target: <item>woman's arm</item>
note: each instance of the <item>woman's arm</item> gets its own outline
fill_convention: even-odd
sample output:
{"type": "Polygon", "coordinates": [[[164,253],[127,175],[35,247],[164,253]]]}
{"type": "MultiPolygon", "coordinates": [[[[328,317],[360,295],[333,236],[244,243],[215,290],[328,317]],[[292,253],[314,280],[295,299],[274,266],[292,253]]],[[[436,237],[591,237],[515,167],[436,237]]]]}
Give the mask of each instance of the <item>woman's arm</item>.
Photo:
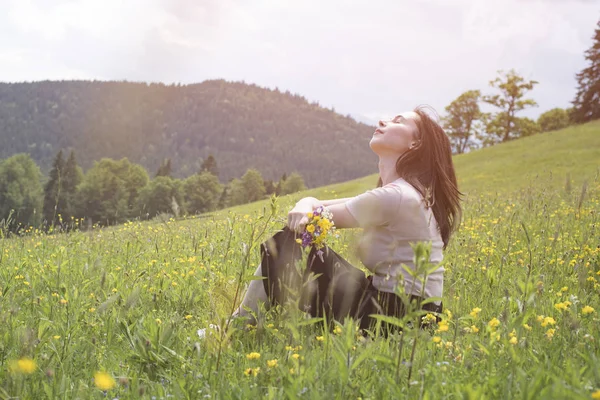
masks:
{"type": "Polygon", "coordinates": [[[319,200],[313,197],[307,197],[302,199],[297,203],[297,204],[301,202],[309,204],[313,207],[313,209],[319,206],[329,206],[337,204],[344,203],[353,197],[342,198],[338,199],[323,200],[319,200]]]}

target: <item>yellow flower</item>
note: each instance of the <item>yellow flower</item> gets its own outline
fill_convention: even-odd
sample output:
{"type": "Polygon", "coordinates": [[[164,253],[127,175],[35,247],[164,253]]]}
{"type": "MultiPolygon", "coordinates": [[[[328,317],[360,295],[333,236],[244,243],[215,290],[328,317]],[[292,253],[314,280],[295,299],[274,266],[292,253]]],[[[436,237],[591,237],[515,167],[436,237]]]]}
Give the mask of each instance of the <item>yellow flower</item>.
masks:
{"type": "Polygon", "coordinates": [[[61,338],[61,336],[57,335],[56,335],[52,337],[56,340],[57,340],[61,338]]]}
{"type": "Polygon", "coordinates": [[[556,321],[551,317],[546,317],[542,320],[541,325],[542,327],[546,327],[548,325],[555,325],[556,323],[556,321]]]}
{"type": "Polygon", "coordinates": [[[163,324],[162,323],[161,319],[157,318],[156,320],[155,318],[155,322],[159,325],[163,324]]]}
{"type": "Polygon", "coordinates": [[[509,341],[510,344],[516,345],[518,342],[518,340],[516,336],[513,336],[509,341]]]}
{"type": "Polygon", "coordinates": [[[341,327],[337,326],[336,326],[333,331],[334,333],[339,335],[340,333],[341,335],[342,331],[341,327]]]}
{"type": "Polygon", "coordinates": [[[276,367],[278,364],[278,360],[276,359],[272,359],[274,360],[268,360],[267,362],[267,366],[270,368],[276,367]]]}
{"type": "Polygon", "coordinates": [[[436,317],[432,314],[431,313],[427,313],[422,319],[423,323],[432,323],[436,321],[436,317]]]}
{"type": "Polygon", "coordinates": [[[68,303],[68,300],[64,299],[62,299],[61,298],[60,303],[64,305],[68,303]]]}
{"type": "Polygon", "coordinates": [[[494,329],[500,325],[500,321],[496,318],[494,317],[493,319],[488,322],[488,326],[493,329],[494,329]]]}
{"type": "Polygon", "coordinates": [[[108,373],[104,372],[96,372],[94,375],[94,382],[95,386],[101,390],[106,391],[112,389],[115,385],[115,380],[108,373]]]}
{"type": "Polygon", "coordinates": [[[252,375],[253,377],[257,376],[260,371],[260,367],[255,367],[257,368],[247,368],[244,372],[245,375],[248,376],[252,375]]]}
{"type": "Polygon", "coordinates": [[[481,308],[475,307],[475,309],[474,307],[470,313],[471,316],[475,318],[477,318],[478,314],[481,312],[481,308]]]}
{"type": "Polygon", "coordinates": [[[293,347],[288,345],[288,346],[285,347],[286,352],[287,351],[289,351],[293,350],[293,347]]]}
{"type": "Polygon", "coordinates": [[[191,319],[192,318],[194,317],[191,315],[186,315],[184,318],[187,320],[191,319]]]}
{"type": "Polygon", "coordinates": [[[582,313],[585,315],[593,313],[595,311],[593,307],[589,306],[585,306],[584,308],[583,306],[582,313]]]}
{"type": "Polygon", "coordinates": [[[300,244],[302,244],[302,240],[299,238],[295,240],[297,241],[296,242],[300,244]]]}
{"type": "Polygon", "coordinates": [[[438,329],[437,328],[436,332],[445,332],[449,330],[448,322],[445,320],[441,320],[443,321],[440,321],[438,329]]]}
{"type": "Polygon", "coordinates": [[[548,329],[546,333],[546,335],[548,339],[552,339],[553,335],[554,337],[555,329],[548,329]]]}
{"type": "Polygon", "coordinates": [[[562,287],[561,290],[561,292],[565,292],[568,291],[568,287],[564,286],[566,287],[562,287]]]}
{"type": "Polygon", "coordinates": [[[438,336],[434,336],[432,339],[433,342],[436,343],[440,343],[442,339],[440,339],[442,338],[438,336]]]}
{"type": "Polygon", "coordinates": [[[247,353],[246,358],[249,360],[255,360],[260,358],[261,357],[260,353],[254,352],[252,352],[248,354],[247,353]]]}
{"type": "Polygon", "coordinates": [[[470,328],[472,333],[477,333],[479,332],[479,328],[477,326],[473,325],[470,328]]]}
{"type": "Polygon", "coordinates": [[[35,370],[37,366],[36,362],[32,359],[28,358],[23,358],[16,361],[10,362],[9,367],[12,372],[16,372],[24,374],[32,374],[35,370]]]}
{"type": "Polygon", "coordinates": [[[324,341],[324,336],[316,336],[316,340],[318,341],[322,341],[320,342],[324,341]]]}
{"type": "Polygon", "coordinates": [[[310,218],[313,216],[313,213],[311,212],[309,212],[305,215],[310,218]]]}
{"type": "Polygon", "coordinates": [[[314,225],[311,224],[306,226],[306,230],[311,233],[313,233],[315,229],[314,225]]]}
{"type": "Polygon", "coordinates": [[[525,323],[522,325],[526,330],[531,331],[532,329],[532,327],[525,323]]]}
{"type": "Polygon", "coordinates": [[[600,400],[600,389],[597,390],[591,395],[592,399],[596,400],[600,400]]]}

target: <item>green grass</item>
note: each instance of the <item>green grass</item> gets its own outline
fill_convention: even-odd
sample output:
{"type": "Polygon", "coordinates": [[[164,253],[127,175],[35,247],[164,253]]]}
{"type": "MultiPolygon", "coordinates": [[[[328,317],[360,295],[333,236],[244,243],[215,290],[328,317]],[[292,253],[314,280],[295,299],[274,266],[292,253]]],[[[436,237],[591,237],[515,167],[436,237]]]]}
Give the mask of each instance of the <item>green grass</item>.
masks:
{"type": "MultiPolygon", "coordinates": [[[[428,331],[406,329],[404,337],[358,339],[350,321],[330,333],[320,321],[308,320],[291,308],[263,315],[257,328],[249,331],[231,330],[229,335],[198,342],[195,332],[198,328],[225,318],[238,303],[241,290],[260,261],[258,245],[280,228],[293,201],[308,195],[320,198],[350,197],[375,186],[377,175],[280,198],[274,211],[266,200],[198,218],[160,223],[130,223],[119,227],[60,235],[29,235],[0,242],[0,398],[260,398],[458,398],[589,399],[600,387],[600,232],[599,123],[544,134],[455,157],[461,189],[466,193],[463,223],[445,254],[444,323],[428,331]],[[105,371],[117,381],[106,393],[96,386],[93,377],[97,371],[105,371]],[[572,176],[571,188],[565,187],[567,172],[572,176]],[[250,353],[260,353],[260,359],[248,359],[250,353]],[[29,358],[35,364],[30,374],[27,368],[29,358]]],[[[359,267],[351,244],[358,230],[343,230],[341,237],[330,242],[331,247],[359,267]]]]}

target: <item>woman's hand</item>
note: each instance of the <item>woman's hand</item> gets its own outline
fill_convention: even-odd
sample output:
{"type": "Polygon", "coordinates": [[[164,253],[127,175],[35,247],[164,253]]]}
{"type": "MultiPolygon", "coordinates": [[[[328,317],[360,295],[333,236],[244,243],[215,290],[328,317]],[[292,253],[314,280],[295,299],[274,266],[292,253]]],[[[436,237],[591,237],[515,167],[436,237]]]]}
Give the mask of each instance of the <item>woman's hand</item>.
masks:
{"type": "Polygon", "coordinates": [[[302,233],[305,227],[309,220],[307,214],[313,211],[314,206],[318,203],[317,199],[313,197],[308,197],[300,200],[296,204],[288,214],[288,219],[287,224],[290,229],[299,233],[302,233]]]}

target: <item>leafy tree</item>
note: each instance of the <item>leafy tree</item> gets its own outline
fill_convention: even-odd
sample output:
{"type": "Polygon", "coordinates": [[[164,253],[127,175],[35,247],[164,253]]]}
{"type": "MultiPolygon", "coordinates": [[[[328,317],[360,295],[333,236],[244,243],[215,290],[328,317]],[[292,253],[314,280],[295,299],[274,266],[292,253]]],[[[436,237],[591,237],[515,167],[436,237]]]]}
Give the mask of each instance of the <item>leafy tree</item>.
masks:
{"type": "Polygon", "coordinates": [[[41,177],[41,173],[39,168],[28,154],[20,153],[0,162],[0,220],[7,220],[10,215],[12,229],[17,229],[21,226],[37,226],[40,220],[43,203],[42,186],[40,181],[41,177]]]}
{"type": "Polygon", "coordinates": [[[538,119],[538,123],[542,132],[557,130],[567,127],[570,123],[568,112],[564,109],[560,108],[555,108],[541,114],[538,119]]]}
{"type": "Polygon", "coordinates": [[[63,191],[63,184],[65,165],[62,149],[56,155],[52,167],[50,171],[48,180],[44,186],[43,215],[43,219],[49,225],[54,225],[57,220],[58,215],[62,215],[65,211],[67,204],[66,194],[63,191]]]}
{"type": "Polygon", "coordinates": [[[208,171],[206,171],[200,174],[196,174],[189,177],[183,182],[183,190],[186,212],[193,214],[209,212],[216,210],[222,190],[222,186],[219,182],[217,177],[208,171]]]}
{"type": "Polygon", "coordinates": [[[155,177],[163,176],[166,177],[172,177],[172,169],[171,160],[172,159],[168,158],[162,162],[157,171],[155,175],[155,177]]]}
{"type": "Polygon", "coordinates": [[[230,207],[242,204],[247,203],[246,191],[243,184],[241,180],[237,178],[233,178],[228,184],[226,195],[225,207],[230,207]]]}
{"type": "Polygon", "coordinates": [[[228,205],[228,199],[229,195],[228,192],[229,188],[229,184],[225,184],[221,193],[218,202],[217,209],[222,209],[227,207],[228,205]]]}
{"type": "Polygon", "coordinates": [[[282,184],[282,189],[281,187],[280,195],[284,195],[298,192],[306,189],[303,179],[301,175],[293,171],[282,184]]]}
{"type": "Polygon", "coordinates": [[[216,160],[214,156],[211,153],[203,162],[200,168],[200,173],[204,172],[208,172],[212,174],[218,178],[219,177],[219,173],[216,160]]]}
{"type": "Polygon", "coordinates": [[[467,149],[476,146],[472,139],[474,135],[476,121],[481,118],[481,113],[479,105],[481,94],[480,90],[471,90],[462,94],[449,105],[445,109],[448,114],[443,121],[445,130],[449,137],[453,147],[454,152],[459,154],[464,153],[467,149]]]}
{"type": "Polygon", "coordinates": [[[246,203],[253,202],[258,200],[262,200],[265,196],[265,190],[261,174],[258,170],[250,168],[242,177],[241,181],[245,196],[246,203]]]}
{"type": "Polygon", "coordinates": [[[515,128],[515,131],[518,137],[525,137],[540,133],[542,131],[540,125],[535,121],[529,118],[525,117],[523,118],[518,118],[515,128]]]}
{"type": "Polygon", "coordinates": [[[513,70],[507,72],[499,71],[499,76],[494,80],[490,82],[490,86],[500,89],[500,94],[483,96],[483,101],[492,105],[501,110],[490,119],[490,123],[487,127],[488,134],[493,135],[492,140],[504,142],[512,139],[518,136],[516,113],[523,110],[528,107],[537,106],[537,103],[532,99],[523,99],[527,91],[531,91],[538,82],[533,80],[527,81],[513,70]]]}
{"type": "Polygon", "coordinates": [[[585,53],[585,58],[590,64],[576,75],[578,86],[575,98],[572,102],[573,106],[573,110],[572,117],[575,122],[580,123],[600,118],[600,22],[599,20],[594,36],[592,45],[585,53]]]}
{"type": "Polygon", "coordinates": [[[129,162],[127,158],[117,161],[107,158],[103,158],[92,167],[86,174],[79,188],[77,199],[78,216],[91,218],[93,222],[99,222],[103,224],[111,224],[123,221],[135,215],[135,207],[140,190],[145,187],[148,181],[148,173],[140,166],[129,162]]]}
{"type": "Polygon", "coordinates": [[[143,215],[152,218],[162,213],[172,213],[177,215],[178,211],[173,209],[184,204],[183,199],[182,181],[175,179],[161,176],[154,179],[140,191],[138,202],[138,209],[139,215],[143,215]]]}

